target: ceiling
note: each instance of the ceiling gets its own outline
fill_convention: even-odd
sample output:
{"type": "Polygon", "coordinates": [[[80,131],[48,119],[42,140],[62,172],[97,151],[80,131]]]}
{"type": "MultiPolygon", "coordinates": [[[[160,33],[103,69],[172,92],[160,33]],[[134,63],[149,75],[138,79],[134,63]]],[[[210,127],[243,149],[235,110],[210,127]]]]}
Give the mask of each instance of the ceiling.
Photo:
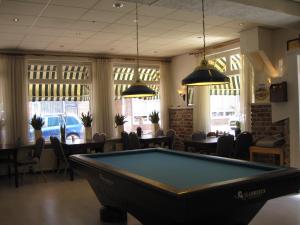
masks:
{"type": "MultiPolygon", "coordinates": [[[[135,4],[132,0],[123,1],[125,7],[119,8],[111,7],[115,0],[0,0],[0,50],[28,50],[74,52],[126,55],[134,55],[136,51],[135,26],[134,20],[135,16],[135,4]]],[[[140,50],[141,55],[146,56],[168,57],[188,52],[202,47],[201,0],[139,0],[140,50]]],[[[278,27],[291,27],[297,29],[300,21],[300,4],[291,0],[258,1],[236,0],[229,1],[213,0],[206,0],[206,20],[207,46],[239,38],[239,31],[260,25],[273,28],[278,27]],[[268,4],[260,2],[272,2],[268,4]]]]}

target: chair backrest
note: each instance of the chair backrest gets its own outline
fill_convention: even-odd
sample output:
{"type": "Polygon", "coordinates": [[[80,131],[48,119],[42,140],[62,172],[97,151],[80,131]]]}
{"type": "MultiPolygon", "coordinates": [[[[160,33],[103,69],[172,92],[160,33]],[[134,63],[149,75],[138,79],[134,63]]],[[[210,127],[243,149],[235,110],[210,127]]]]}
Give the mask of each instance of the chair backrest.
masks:
{"type": "Polygon", "coordinates": [[[139,139],[136,133],[134,132],[130,132],[129,137],[129,148],[127,148],[131,150],[134,149],[140,149],[141,147],[139,139]]]}
{"type": "Polygon", "coordinates": [[[95,133],[93,136],[93,141],[99,143],[99,147],[98,145],[96,149],[95,147],[95,151],[98,152],[103,152],[104,150],[104,146],[106,139],[106,135],[104,133],[98,134],[100,133],[95,133]]]}
{"type": "Polygon", "coordinates": [[[192,140],[201,140],[206,138],[206,136],[205,132],[201,131],[197,132],[194,132],[192,135],[192,140]]]}
{"type": "Polygon", "coordinates": [[[121,137],[123,146],[123,150],[128,150],[129,148],[129,136],[127,132],[123,131],[122,133],[121,131],[121,137]]]}
{"type": "Polygon", "coordinates": [[[93,136],[93,141],[98,142],[105,142],[106,140],[106,135],[104,133],[98,134],[100,133],[95,133],[93,136]]]}
{"type": "Polygon", "coordinates": [[[66,158],[65,153],[60,141],[57,137],[52,137],[51,135],[50,140],[52,148],[54,148],[54,152],[55,152],[57,158],[62,160],[66,161],[66,158]]]}
{"type": "Polygon", "coordinates": [[[236,157],[242,159],[249,160],[249,148],[252,144],[253,142],[253,138],[251,133],[249,132],[243,132],[237,136],[235,145],[235,149],[236,157]]]}
{"type": "Polygon", "coordinates": [[[164,135],[164,131],[161,129],[160,129],[155,133],[155,137],[162,136],[164,135]]]}
{"type": "Polygon", "coordinates": [[[234,153],[234,136],[232,135],[223,135],[218,138],[217,147],[217,155],[223,157],[233,157],[234,153]]]}
{"type": "Polygon", "coordinates": [[[35,144],[35,148],[33,154],[33,158],[37,158],[40,159],[41,157],[42,152],[44,148],[45,142],[44,138],[42,137],[38,139],[37,139],[35,144]]]}
{"type": "Polygon", "coordinates": [[[176,131],[172,129],[169,129],[166,134],[167,137],[168,135],[169,139],[169,148],[172,149],[173,149],[174,144],[176,136],[176,131]]]}

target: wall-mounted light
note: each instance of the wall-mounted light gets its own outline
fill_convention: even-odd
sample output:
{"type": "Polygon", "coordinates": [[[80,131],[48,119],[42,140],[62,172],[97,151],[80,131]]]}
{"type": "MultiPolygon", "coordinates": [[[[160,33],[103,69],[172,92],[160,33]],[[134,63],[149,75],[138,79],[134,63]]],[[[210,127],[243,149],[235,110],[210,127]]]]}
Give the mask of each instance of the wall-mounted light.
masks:
{"type": "Polygon", "coordinates": [[[177,90],[178,93],[183,99],[184,102],[186,98],[186,88],[187,87],[183,86],[181,88],[177,90]]]}

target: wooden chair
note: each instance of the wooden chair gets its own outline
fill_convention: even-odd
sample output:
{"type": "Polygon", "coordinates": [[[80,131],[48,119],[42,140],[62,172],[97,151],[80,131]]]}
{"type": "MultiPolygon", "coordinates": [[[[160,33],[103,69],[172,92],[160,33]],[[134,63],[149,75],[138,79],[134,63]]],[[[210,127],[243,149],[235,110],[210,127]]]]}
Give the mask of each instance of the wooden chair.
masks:
{"type": "Polygon", "coordinates": [[[239,159],[248,160],[250,159],[249,147],[251,146],[253,142],[253,138],[251,133],[249,132],[243,132],[237,136],[235,144],[235,157],[239,159]]]}
{"type": "Polygon", "coordinates": [[[104,152],[104,146],[106,139],[106,135],[104,133],[98,134],[100,133],[95,133],[93,136],[93,140],[94,142],[98,142],[99,143],[99,147],[95,148],[95,152],[99,153],[100,152],[104,152]]]}
{"type": "MultiPolygon", "coordinates": [[[[65,176],[67,172],[70,167],[68,160],[66,156],[63,148],[60,141],[57,137],[52,137],[51,135],[50,139],[51,145],[54,150],[55,154],[57,158],[57,173],[59,173],[61,168],[61,164],[63,164],[65,165],[63,169],[64,169],[64,174],[65,176]]],[[[71,179],[73,179],[73,175],[71,170],[70,175],[71,179]]]]}
{"type": "Polygon", "coordinates": [[[123,131],[122,133],[121,131],[121,136],[123,148],[123,150],[128,150],[129,148],[129,136],[127,132],[123,131]]]}
{"type": "Polygon", "coordinates": [[[217,150],[216,153],[218,156],[231,158],[232,157],[234,156],[234,136],[232,135],[223,135],[218,138],[217,146],[217,150]]]}
{"type": "Polygon", "coordinates": [[[169,149],[174,149],[174,144],[176,136],[176,131],[172,129],[169,129],[166,134],[166,136],[170,137],[169,138],[169,142],[168,145],[169,149]]]}
{"type": "Polygon", "coordinates": [[[140,149],[141,147],[141,145],[138,137],[136,133],[134,132],[130,132],[129,137],[129,144],[128,149],[131,150],[136,149],[140,149]]]}
{"type": "Polygon", "coordinates": [[[155,137],[162,136],[164,135],[164,131],[161,129],[160,129],[155,133],[155,137]]]}
{"type": "Polygon", "coordinates": [[[44,149],[45,141],[42,137],[37,140],[35,145],[34,148],[33,154],[31,155],[26,159],[17,161],[17,166],[23,168],[27,167],[28,168],[35,165],[38,166],[38,167],[43,178],[45,182],[47,181],[46,177],[43,172],[43,170],[41,166],[41,156],[44,149]]]}

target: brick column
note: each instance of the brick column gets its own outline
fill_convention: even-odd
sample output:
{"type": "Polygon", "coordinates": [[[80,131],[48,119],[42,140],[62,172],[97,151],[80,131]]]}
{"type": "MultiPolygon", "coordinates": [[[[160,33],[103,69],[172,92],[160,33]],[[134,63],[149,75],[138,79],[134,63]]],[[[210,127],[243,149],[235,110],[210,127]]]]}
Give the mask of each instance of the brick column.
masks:
{"type": "MultiPolygon", "coordinates": [[[[289,135],[289,121],[288,119],[272,123],[272,109],[271,104],[251,104],[251,119],[252,133],[255,140],[268,136],[273,135],[279,134],[283,136],[285,140],[285,144],[281,147],[284,154],[284,165],[290,165],[290,158],[289,135]]],[[[269,163],[275,163],[274,157],[270,156],[264,156],[262,155],[257,157],[258,160],[269,163]]]]}
{"type": "Polygon", "coordinates": [[[177,137],[175,143],[174,148],[178,150],[182,150],[184,149],[184,145],[182,141],[185,138],[191,135],[193,131],[193,108],[189,107],[179,107],[177,108],[169,108],[169,128],[174,130],[176,131],[176,135],[177,137]]]}

